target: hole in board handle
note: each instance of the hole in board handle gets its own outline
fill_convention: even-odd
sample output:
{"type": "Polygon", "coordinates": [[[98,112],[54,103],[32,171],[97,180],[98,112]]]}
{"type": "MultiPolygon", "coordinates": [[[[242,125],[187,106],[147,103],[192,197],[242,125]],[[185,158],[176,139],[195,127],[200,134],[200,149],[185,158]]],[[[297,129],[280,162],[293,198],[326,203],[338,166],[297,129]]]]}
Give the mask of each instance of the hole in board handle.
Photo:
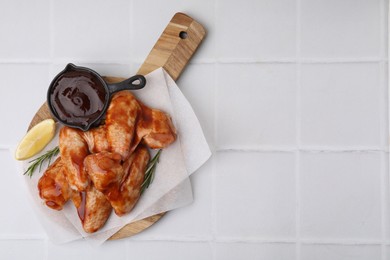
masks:
{"type": "Polygon", "coordinates": [[[186,39],[188,36],[187,32],[183,31],[182,30],[179,34],[179,37],[182,39],[186,39]]]}
{"type": "Polygon", "coordinates": [[[135,80],[131,83],[134,85],[139,85],[141,83],[139,79],[135,80]]]}

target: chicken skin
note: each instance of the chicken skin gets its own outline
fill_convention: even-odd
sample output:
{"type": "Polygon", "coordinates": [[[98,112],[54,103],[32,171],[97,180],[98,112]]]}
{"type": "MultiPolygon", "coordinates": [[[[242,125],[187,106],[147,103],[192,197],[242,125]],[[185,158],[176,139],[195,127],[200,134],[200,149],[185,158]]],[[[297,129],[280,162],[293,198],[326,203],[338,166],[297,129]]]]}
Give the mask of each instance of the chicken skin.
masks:
{"type": "Polygon", "coordinates": [[[89,185],[86,191],[80,192],[79,203],[75,204],[80,219],[82,223],[83,228],[87,233],[91,233],[95,232],[101,228],[106,222],[110,214],[111,214],[112,208],[109,202],[104,195],[104,194],[97,190],[93,185],[89,185]]]}
{"type": "Polygon", "coordinates": [[[130,212],[138,200],[140,195],[141,185],[144,179],[145,170],[150,157],[147,149],[143,146],[139,146],[129,158],[122,165],[118,154],[106,152],[93,154],[86,157],[85,162],[85,166],[89,176],[97,189],[104,194],[114,209],[115,213],[120,216],[130,212]]]}
{"type": "Polygon", "coordinates": [[[83,133],[84,134],[84,138],[87,143],[89,151],[92,153],[96,153],[109,150],[109,144],[107,138],[107,132],[105,126],[105,125],[98,126],[100,127],[90,129],[90,130],[83,133]]]}
{"type": "Polygon", "coordinates": [[[66,127],[61,128],[59,135],[59,145],[61,157],[64,164],[67,169],[66,171],[66,177],[71,188],[77,191],[83,191],[87,188],[88,184],[88,176],[85,171],[83,163],[85,157],[89,154],[87,142],[85,141],[82,130],[80,130],[68,127],[64,126],[66,127]]]}
{"type": "Polygon", "coordinates": [[[38,186],[39,193],[40,197],[44,200],[46,205],[51,208],[57,210],[61,210],[67,201],[71,198],[72,192],[69,186],[68,182],[66,178],[66,169],[60,157],[44,172],[43,176],[39,179],[38,186]]]}
{"type": "Polygon", "coordinates": [[[133,151],[141,141],[149,147],[153,149],[162,149],[168,146],[176,140],[176,130],[169,115],[160,110],[150,108],[140,103],[142,109],[141,113],[136,129],[136,135],[133,141],[131,151],[133,151]]]}
{"type": "Polygon", "coordinates": [[[87,172],[90,178],[94,185],[99,191],[104,192],[112,187],[120,184],[124,175],[124,171],[123,167],[121,163],[121,158],[120,154],[108,152],[102,152],[89,155],[85,158],[84,163],[87,172]]]}
{"type": "Polygon", "coordinates": [[[107,196],[117,215],[121,216],[130,212],[134,207],[138,201],[140,197],[141,193],[141,186],[144,180],[146,168],[149,161],[150,157],[149,153],[146,147],[142,146],[138,146],[137,148],[128,160],[124,162],[124,165],[123,165],[126,175],[119,188],[119,190],[113,190],[107,194],[107,196]]]}
{"type": "Polygon", "coordinates": [[[107,138],[109,146],[109,151],[120,154],[123,161],[129,157],[130,153],[130,148],[133,138],[135,130],[137,118],[140,111],[140,106],[136,99],[129,91],[126,90],[116,93],[112,99],[109,107],[107,111],[106,120],[105,124],[107,132],[107,138]]]}

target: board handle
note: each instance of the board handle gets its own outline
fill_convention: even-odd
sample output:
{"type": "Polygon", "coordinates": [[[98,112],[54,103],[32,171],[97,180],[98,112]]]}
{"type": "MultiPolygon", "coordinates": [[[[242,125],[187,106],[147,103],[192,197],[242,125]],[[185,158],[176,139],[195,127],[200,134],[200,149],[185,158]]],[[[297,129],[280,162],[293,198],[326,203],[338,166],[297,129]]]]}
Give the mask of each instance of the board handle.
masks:
{"type": "Polygon", "coordinates": [[[182,13],[176,13],[166,27],[137,73],[138,74],[145,75],[160,67],[164,68],[172,78],[172,79],[176,81],[195,52],[201,43],[206,34],[204,27],[196,21],[187,15],[182,13]]]}

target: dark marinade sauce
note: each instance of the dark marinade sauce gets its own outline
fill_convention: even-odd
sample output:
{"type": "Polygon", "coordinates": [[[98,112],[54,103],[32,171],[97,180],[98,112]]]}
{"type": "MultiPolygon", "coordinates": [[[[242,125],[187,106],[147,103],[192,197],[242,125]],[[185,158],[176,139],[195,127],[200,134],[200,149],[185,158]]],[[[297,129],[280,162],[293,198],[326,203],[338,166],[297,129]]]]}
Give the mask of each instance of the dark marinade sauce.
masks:
{"type": "Polygon", "coordinates": [[[50,101],[59,118],[66,123],[76,126],[84,127],[88,125],[99,117],[104,108],[107,95],[104,85],[95,75],[87,71],[76,70],[72,70],[64,73],[56,80],[50,94],[50,101]]]}

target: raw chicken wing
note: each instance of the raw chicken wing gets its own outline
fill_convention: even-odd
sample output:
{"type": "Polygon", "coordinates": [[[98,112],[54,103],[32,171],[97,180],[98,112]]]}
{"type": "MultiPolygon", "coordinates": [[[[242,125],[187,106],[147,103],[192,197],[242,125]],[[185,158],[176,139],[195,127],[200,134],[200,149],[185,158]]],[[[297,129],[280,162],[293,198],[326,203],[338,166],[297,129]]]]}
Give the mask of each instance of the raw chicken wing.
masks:
{"type": "Polygon", "coordinates": [[[77,207],[78,214],[82,223],[84,230],[88,233],[92,233],[98,230],[104,225],[112,211],[112,208],[109,202],[106,198],[104,194],[98,191],[93,185],[89,185],[86,191],[80,192],[81,199],[81,203],[77,207]]]}
{"type": "Polygon", "coordinates": [[[87,188],[88,184],[88,176],[85,171],[83,162],[85,157],[89,154],[88,145],[83,136],[83,131],[64,126],[60,131],[59,138],[59,145],[61,157],[63,162],[67,169],[66,174],[67,179],[69,184],[71,188],[77,191],[83,191],[87,188]]]}
{"type": "Polygon", "coordinates": [[[169,115],[157,109],[153,109],[141,104],[142,110],[142,114],[137,125],[136,132],[136,136],[134,140],[132,145],[133,149],[137,146],[139,142],[143,141],[146,145],[153,149],[161,149],[166,147],[172,143],[176,140],[176,130],[169,115]]]}
{"type": "Polygon", "coordinates": [[[130,146],[132,142],[134,136],[135,128],[137,117],[140,111],[140,107],[136,99],[129,91],[126,90],[116,93],[112,99],[109,107],[107,111],[106,123],[107,137],[109,148],[111,152],[119,153],[121,156],[123,161],[129,157],[130,153],[130,146]]]}
{"type": "Polygon", "coordinates": [[[63,206],[69,199],[71,197],[72,191],[70,188],[66,178],[66,169],[61,158],[59,158],[47,169],[39,180],[38,185],[39,193],[40,197],[44,200],[46,205],[51,208],[57,210],[62,210],[63,206]]]}
{"type": "Polygon", "coordinates": [[[91,153],[96,153],[104,151],[108,151],[109,147],[109,145],[107,139],[107,132],[104,124],[96,128],[93,128],[83,133],[84,134],[84,138],[88,144],[88,148],[91,153]]]}
{"type": "Polygon", "coordinates": [[[120,216],[129,212],[135,205],[139,198],[140,194],[141,185],[144,179],[145,168],[150,158],[148,151],[144,146],[139,146],[131,156],[122,165],[116,153],[100,153],[89,155],[85,160],[85,166],[89,176],[97,189],[105,194],[116,214],[120,216]]]}

